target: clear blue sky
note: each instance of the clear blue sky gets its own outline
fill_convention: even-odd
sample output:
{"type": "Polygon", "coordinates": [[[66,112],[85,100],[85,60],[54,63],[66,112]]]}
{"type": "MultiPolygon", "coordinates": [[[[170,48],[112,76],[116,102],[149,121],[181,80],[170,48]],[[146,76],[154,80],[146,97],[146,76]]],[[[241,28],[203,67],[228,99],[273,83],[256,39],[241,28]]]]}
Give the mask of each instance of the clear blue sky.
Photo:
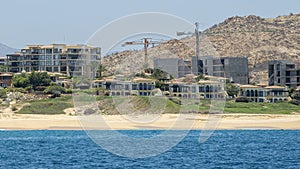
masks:
{"type": "Polygon", "coordinates": [[[1,18],[0,23],[0,42],[15,48],[21,48],[28,44],[36,44],[67,43],[72,44],[85,43],[90,36],[98,29],[111,21],[123,16],[140,12],[161,12],[173,14],[186,19],[191,22],[199,21],[203,26],[199,27],[203,29],[220,22],[229,17],[238,15],[241,16],[252,14],[264,17],[275,17],[279,15],[287,15],[290,13],[299,13],[300,1],[296,0],[205,0],[132,0],[67,0],[2,0],[0,3],[0,14],[1,18]]]}

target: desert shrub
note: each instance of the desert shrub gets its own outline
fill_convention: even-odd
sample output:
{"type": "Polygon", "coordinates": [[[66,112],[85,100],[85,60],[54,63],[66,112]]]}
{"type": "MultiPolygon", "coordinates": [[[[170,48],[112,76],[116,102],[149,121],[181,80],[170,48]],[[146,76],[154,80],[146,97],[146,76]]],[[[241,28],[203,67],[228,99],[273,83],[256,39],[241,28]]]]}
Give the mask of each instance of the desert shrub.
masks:
{"type": "Polygon", "coordinates": [[[44,86],[36,86],[35,90],[38,91],[43,91],[48,87],[44,86]]]}
{"type": "Polygon", "coordinates": [[[294,91],[292,94],[292,98],[296,100],[300,101],[300,91],[294,91]]]}
{"type": "Polygon", "coordinates": [[[25,89],[27,92],[32,93],[33,91],[33,87],[31,86],[27,86],[25,89]]]}
{"type": "Polygon", "coordinates": [[[44,93],[48,94],[52,94],[51,98],[53,98],[60,97],[62,93],[66,93],[66,89],[64,87],[57,85],[53,86],[48,86],[44,91],[44,93]]]}
{"type": "Polygon", "coordinates": [[[66,93],[66,89],[64,87],[57,85],[53,86],[48,86],[44,91],[44,93],[49,94],[62,93],[66,93]]]}
{"type": "Polygon", "coordinates": [[[7,93],[5,89],[0,89],[0,98],[7,98],[7,93]]]}
{"type": "Polygon", "coordinates": [[[250,100],[246,97],[237,97],[236,100],[236,102],[241,102],[248,103],[249,101],[250,100]]]}
{"type": "Polygon", "coordinates": [[[72,89],[66,89],[66,93],[68,94],[72,94],[72,89]]]}
{"type": "Polygon", "coordinates": [[[14,92],[27,93],[27,92],[25,88],[16,88],[15,87],[14,92]]]}
{"type": "Polygon", "coordinates": [[[290,101],[291,104],[298,105],[299,107],[300,103],[300,100],[299,100],[294,99],[290,101]]]}
{"type": "Polygon", "coordinates": [[[226,90],[228,95],[232,97],[233,97],[237,96],[239,92],[239,88],[231,83],[227,83],[226,86],[226,90]]]}
{"type": "Polygon", "coordinates": [[[13,111],[17,111],[18,109],[17,110],[16,106],[12,106],[11,109],[13,111]]]}

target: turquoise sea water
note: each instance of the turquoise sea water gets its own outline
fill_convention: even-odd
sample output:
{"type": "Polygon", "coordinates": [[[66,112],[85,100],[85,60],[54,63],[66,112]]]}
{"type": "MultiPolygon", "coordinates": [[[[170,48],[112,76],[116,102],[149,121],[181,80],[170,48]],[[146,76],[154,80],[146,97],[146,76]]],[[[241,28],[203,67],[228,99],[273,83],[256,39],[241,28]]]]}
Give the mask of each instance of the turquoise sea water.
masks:
{"type": "MultiPolygon", "coordinates": [[[[215,131],[206,143],[199,144],[198,139],[200,131],[191,131],[187,137],[176,146],[164,153],[154,157],[139,159],[132,159],[118,156],[106,151],[90,140],[84,131],[0,131],[0,168],[79,168],[223,168],[281,168],[300,168],[300,131],[278,130],[241,130],[237,131],[225,130],[223,131],[215,131]]],[[[155,135],[159,131],[122,131],[123,134],[144,136],[155,135]]]]}

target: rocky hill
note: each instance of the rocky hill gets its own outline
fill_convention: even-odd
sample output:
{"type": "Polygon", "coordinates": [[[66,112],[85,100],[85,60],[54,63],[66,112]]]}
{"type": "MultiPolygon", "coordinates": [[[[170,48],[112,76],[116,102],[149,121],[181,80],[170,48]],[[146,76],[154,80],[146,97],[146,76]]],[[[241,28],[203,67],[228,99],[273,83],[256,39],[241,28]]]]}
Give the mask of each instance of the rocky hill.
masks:
{"type": "MultiPolygon", "coordinates": [[[[202,33],[200,39],[200,55],[233,56],[244,56],[248,57],[249,63],[251,81],[257,83],[267,83],[267,61],[275,59],[286,59],[300,62],[300,14],[291,14],[286,16],[281,16],[274,18],[263,18],[253,15],[241,17],[237,16],[226,19],[224,22],[213,26],[202,33]]],[[[195,55],[195,37],[191,36],[178,40],[172,40],[168,43],[162,44],[148,49],[149,66],[152,66],[153,57],[170,57],[191,58],[191,56],[195,55]]],[[[144,55],[144,51],[127,51],[108,56],[103,59],[103,64],[107,67],[108,71],[107,73],[113,73],[117,71],[137,71],[143,67],[144,55]]]]}
{"type": "Polygon", "coordinates": [[[8,46],[1,43],[0,44],[0,56],[3,56],[1,57],[6,56],[6,54],[14,53],[15,52],[19,50],[9,47],[8,46]]]}

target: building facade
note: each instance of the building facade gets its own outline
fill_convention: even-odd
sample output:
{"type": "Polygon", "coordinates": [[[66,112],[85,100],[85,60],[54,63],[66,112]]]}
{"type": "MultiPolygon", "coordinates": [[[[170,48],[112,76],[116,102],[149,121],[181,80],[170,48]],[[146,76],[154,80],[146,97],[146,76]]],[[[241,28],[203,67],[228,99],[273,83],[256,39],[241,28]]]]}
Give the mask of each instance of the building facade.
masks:
{"type": "Polygon", "coordinates": [[[2,56],[0,58],[0,66],[2,66],[6,65],[7,61],[7,58],[2,56]]]}
{"type": "Polygon", "coordinates": [[[0,76],[0,86],[4,88],[9,87],[12,85],[12,74],[10,73],[1,73],[0,76]]]}
{"type": "Polygon", "coordinates": [[[250,85],[244,85],[240,86],[240,91],[239,96],[247,97],[250,101],[257,102],[271,102],[286,101],[290,100],[288,89],[286,87],[278,86],[271,86],[265,87],[250,85]]]}
{"type": "Polygon", "coordinates": [[[120,79],[115,77],[113,78],[99,81],[100,84],[97,86],[103,86],[104,90],[105,90],[107,95],[112,96],[128,96],[132,95],[141,96],[152,96],[158,94],[164,94],[172,97],[176,97],[188,99],[224,99],[226,96],[225,89],[224,80],[201,80],[197,82],[184,82],[179,79],[174,79],[166,84],[162,87],[160,89],[156,88],[155,84],[155,80],[151,79],[141,78],[137,77],[129,81],[126,79],[120,79]],[[158,89],[160,92],[157,93],[158,89]]]}
{"type": "Polygon", "coordinates": [[[141,96],[150,96],[155,88],[155,80],[151,79],[139,78],[135,78],[130,81],[113,78],[115,79],[108,79],[103,81],[103,86],[109,96],[128,96],[132,95],[141,96]]]}
{"type": "Polygon", "coordinates": [[[225,77],[236,83],[243,84],[248,84],[249,82],[248,59],[245,57],[221,57],[221,58],[210,56],[204,56],[198,59],[195,57],[192,58],[192,70],[193,74],[202,74],[211,76],[224,77],[225,77]]]}
{"type": "Polygon", "coordinates": [[[191,61],[186,60],[177,58],[154,58],[153,62],[154,64],[154,69],[159,69],[164,71],[171,75],[175,78],[178,78],[183,77],[188,74],[191,74],[191,61]]]}
{"type": "Polygon", "coordinates": [[[224,86],[223,84],[215,81],[200,81],[196,83],[175,83],[177,82],[170,83],[169,89],[170,95],[171,96],[183,98],[194,99],[222,99],[226,97],[224,86]]]}
{"type": "Polygon", "coordinates": [[[300,66],[295,64],[295,63],[285,60],[279,60],[275,61],[270,61],[268,65],[268,71],[269,85],[271,86],[275,85],[286,86],[293,88],[297,88],[297,86],[300,86],[300,66]]]}
{"type": "Polygon", "coordinates": [[[29,45],[18,53],[12,54],[7,55],[7,60],[8,72],[15,73],[25,71],[25,72],[38,71],[56,72],[65,74],[69,76],[80,76],[85,75],[90,76],[94,76],[94,71],[91,70],[91,63],[100,61],[101,52],[101,48],[84,45],[77,45],[55,44],[46,46],[42,45],[29,45]]]}

